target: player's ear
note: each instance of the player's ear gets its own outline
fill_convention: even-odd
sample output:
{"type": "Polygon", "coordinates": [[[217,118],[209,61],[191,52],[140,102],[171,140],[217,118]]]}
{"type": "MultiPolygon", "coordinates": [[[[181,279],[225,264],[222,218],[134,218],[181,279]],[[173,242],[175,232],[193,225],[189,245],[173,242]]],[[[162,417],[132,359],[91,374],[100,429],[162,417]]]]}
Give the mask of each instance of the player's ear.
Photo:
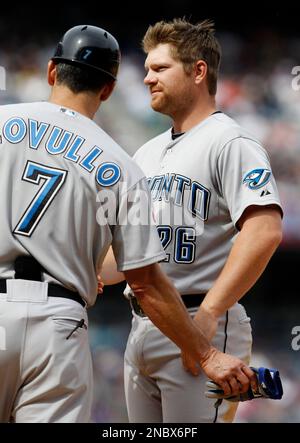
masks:
{"type": "Polygon", "coordinates": [[[196,84],[200,84],[204,79],[207,75],[208,67],[207,68],[207,63],[203,60],[199,60],[195,63],[194,70],[195,78],[195,82],[196,84]]]}
{"type": "Polygon", "coordinates": [[[100,97],[100,101],[104,101],[108,99],[112,93],[114,89],[116,82],[117,81],[112,81],[107,83],[106,83],[101,90],[100,97]]]}
{"type": "Polygon", "coordinates": [[[53,86],[55,82],[56,78],[56,65],[51,59],[48,63],[47,75],[48,83],[51,86],[53,86]]]}

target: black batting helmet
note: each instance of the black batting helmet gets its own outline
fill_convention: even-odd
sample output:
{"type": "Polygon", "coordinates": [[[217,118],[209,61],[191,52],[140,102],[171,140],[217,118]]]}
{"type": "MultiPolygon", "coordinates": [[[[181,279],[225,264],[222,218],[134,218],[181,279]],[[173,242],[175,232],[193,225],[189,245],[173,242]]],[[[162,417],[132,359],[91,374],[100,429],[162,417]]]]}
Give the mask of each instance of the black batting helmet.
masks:
{"type": "Polygon", "coordinates": [[[115,80],[117,75],[118,69],[120,62],[120,50],[117,40],[108,32],[101,28],[89,25],[78,25],[68,30],[63,36],[61,40],[58,44],[54,55],[51,59],[56,63],[66,63],[84,66],[100,71],[111,77],[115,80]]]}

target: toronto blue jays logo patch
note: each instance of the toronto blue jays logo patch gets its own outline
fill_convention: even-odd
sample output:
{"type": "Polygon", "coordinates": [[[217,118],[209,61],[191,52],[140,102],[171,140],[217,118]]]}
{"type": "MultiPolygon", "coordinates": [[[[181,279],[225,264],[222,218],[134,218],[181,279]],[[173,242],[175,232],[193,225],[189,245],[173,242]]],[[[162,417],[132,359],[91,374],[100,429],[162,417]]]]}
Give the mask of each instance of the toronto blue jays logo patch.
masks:
{"type": "Polygon", "coordinates": [[[249,189],[254,190],[258,189],[264,186],[268,183],[270,179],[272,174],[270,170],[266,169],[258,168],[260,169],[255,169],[246,174],[246,175],[243,180],[243,184],[246,184],[249,189]]]}

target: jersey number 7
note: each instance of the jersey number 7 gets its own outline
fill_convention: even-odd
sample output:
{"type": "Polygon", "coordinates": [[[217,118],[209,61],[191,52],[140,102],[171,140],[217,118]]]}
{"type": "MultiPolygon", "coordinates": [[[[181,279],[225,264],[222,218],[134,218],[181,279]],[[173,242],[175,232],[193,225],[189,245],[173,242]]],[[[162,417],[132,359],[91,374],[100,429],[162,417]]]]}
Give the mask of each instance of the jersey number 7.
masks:
{"type": "Polygon", "coordinates": [[[29,237],[33,232],[50,205],[54,198],[58,193],[65,181],[67,176],[67,171],[60,169],[47,166],[28,160],[23,173],[22,180],[27,181],[36,185],[40,184],[42,180],[44,181],[42,185],[23,214],[12,233],[22,235],[29,237]]]}

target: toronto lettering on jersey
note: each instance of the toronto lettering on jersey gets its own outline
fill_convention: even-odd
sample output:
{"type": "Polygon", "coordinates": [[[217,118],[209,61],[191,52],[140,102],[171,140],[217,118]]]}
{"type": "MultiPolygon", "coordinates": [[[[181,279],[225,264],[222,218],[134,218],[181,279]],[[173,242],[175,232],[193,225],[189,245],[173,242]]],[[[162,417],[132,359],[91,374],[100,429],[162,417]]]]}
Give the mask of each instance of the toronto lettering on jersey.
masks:
{"type": "Polygon", "coordinates": [[[188,177],[179,174],[171,173],[147,178],[152,196],[153,201],[163,201],[169,203],[171,198],[174,205],[182,207],[186,203],[186,208],[193,216],[198,218],[203,221],[207,220],[210,200],[211,192],[197,181],[193,181],[188,177]]]}
{"type": "Polygon", "coordinates": [[[150,188],[152,205],[149,203],[149,192],[139,188],[126,189],[126,183],[120,184],[120,191],[119,195],[127,194],[127,199],[126,204],[115,201],[117,196],[109,189],[103,190],[97,194],[97,202],[99,202],[99,208],[97,212],[97,220],[100,225],[116,223],[116,214],[118,214],[118,224],[127,225],[125,224],[139,225],[155,224],[158,228],[163,239],[163,244],[167,244],[172,235],[170,234],[171,226],[187,226],[193,228],[196,235],[202,235],[204,227],[204,222],[208,219],[211,191],[207,189],[197,181],[193,181],[189,178],[178,174],[166,174],[161,176],[149,177],[148,182],[150,188]],[[118,213],[115,209],[118,203],[119,209],[118,213]]]}
{"type": "MultiPolygon", "coordinates": [[[[47,133],[47,138],[44,144],[45,148],[49,155],[63,155],[66,160],[77,164],[89,173],[93,172],[95,168],[94,162],[102,154],[103,150],[99,146],[94,146],[82,157],[80,154],[80,149],[85,142],[84,138],[71,132],[45,122],[39,122],[33,119],[28,119],[27,123],[22,117],[13,117],[5,122],[1,131],[2,137],[12,144],[20,143],[28,133],[28,141],[30,149],[37,150],[41,145],[47,133]]],[[[120,168],[116,163],[110,162],[104,162],[96,168],[95,174],[95,178],[98,184],[103,187],[112,186],[120,180],[121,174],[120,168]]]]}

